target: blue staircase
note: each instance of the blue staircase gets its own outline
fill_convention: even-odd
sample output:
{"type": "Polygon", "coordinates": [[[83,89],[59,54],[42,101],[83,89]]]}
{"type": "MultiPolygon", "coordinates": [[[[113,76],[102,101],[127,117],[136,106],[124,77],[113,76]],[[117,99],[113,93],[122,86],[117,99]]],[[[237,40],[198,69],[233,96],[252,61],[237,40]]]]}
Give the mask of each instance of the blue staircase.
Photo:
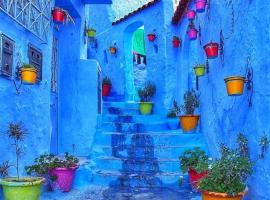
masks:
{"type": "Polygon", "coordinates": [[[118,101],[119,97],[111,97],[104,100],[103,107],[103,113],[100,118],[100,121],[91,155],[91,159],[94,163],[93,171],[92,184],[96,185],[117,186],[127,188],[181,188],[190,188],[187,180],[187,176],[180,171],[180,166],[178,157],[186,150],[192,148],[199,147],[207,152],[207,148],[202,134],[196,133],[183,133],[181,129],[173,130],[169,130],[167,124],[168,119],[158,115],[153,115],[145,116],[139,114],[139,104],[137,103],[118,101]],[[184,177],[185,185],[179,187],[179,177],[184,177]]]}

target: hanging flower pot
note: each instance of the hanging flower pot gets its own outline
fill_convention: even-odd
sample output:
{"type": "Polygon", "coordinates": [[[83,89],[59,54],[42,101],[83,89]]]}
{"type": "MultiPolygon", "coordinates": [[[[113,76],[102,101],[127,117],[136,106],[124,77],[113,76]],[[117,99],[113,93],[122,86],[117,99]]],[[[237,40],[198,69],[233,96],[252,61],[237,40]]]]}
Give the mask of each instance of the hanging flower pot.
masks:
{"type": "Polygon", "coordinates": [[[201,64],[199,64],[195,66],[194,69],[195,73],[197,77],[204,76],[205,72],[205,65],[201,64]]]}
{"type": "Polygon", "coordinates": [[[64,10],[60,8],[54,8],[52,11],[52,13],[53,21],[57,23],[64,23],[66,15],[64,10]]]}
{"type": "Polygon", "coordinates": [[[184,115],[180,116],[180,122],[182,129],[186,132],[190,131],[196,128],[197,127],[200,116],[198,115],[184,115]]]}
{"type": "Polygon", "coordinates": [[[26,84],[35,84],[36,82],[37,72],[36,68],[32,65],[28,64],[25,64],[21,69],[21,81],[26,84]]]}
{"type": "Polygon", "coordinates": [[[190,40],[196,40],[197,38],[197,33],[198,31],[194,28],[192,28],[188,30],[188,35],[190,40]]]}
{"type": "Polygon", "coordinates": [[[244,193],[240,193],[237,195],[232,197],[225,193],[210,192],[208,191],[202,191],[202,199],[205,200],[242,200],[244,195],[246,194],[244,193]]]}
{"type": "Polygon", "coordinates": [[[229,76],[231,77],[227,77],[224,79],[226,84],[227,90],[228,95],[231,96],[236,96],[241,95],[243,94],[244,86],[245,77],[241,76],[229,76]]]}
{"type": "Polygon", "coordinates": [[[87,36],[90,37],[95,37],[96,35],[96,30],[91,28],[92,29],[87,29],[87,36]]]}
{"type": "Polygon", "coordinates": [[[198,173],[190,167],[188,172],[189,176],[190,182],[193,188],[198,188],[198,184],[201,179],[207,176],[208,172],[209,171],[205,171],[201,173],[198,173]]]}
{"type": "Polygon", "coordinates": [[[196,15],[196,12],[193,10],[188,10],[186,15],[187,15],[188,20],[194,20],[196,15]]]}
{"type": "Polygon", "coordinates": [[[178,48],[180,45],[181,41],[182,40],[178,38],[180,37],[175,36],[174,35],[173,39],[172,43],[173,41],[173,46],[174,48],[178,48]]]}
{"type": "Polygon", "coordinates": [[[109,96],[112,84],[111,85],[111,81],[109,77],[104,77],[102,83],[102,96],[105,97],[109,96]]]}
{"type": "Polygon", "coordinates": [[[195,3],[197,12],[204,12],[205,10],[207,1],[205,0],[196,0],[195,3]]]}
{"type": "Polygon", "coordinates": [[[218,43],[214,43],[210,42],[211,43],[206,44],[204,47],[205,52],[208,59],[212,59],[217,57],[218,55],[219,45],[218,43]]]}
{"type": "Polygon", "coordinates": [[[111,54],[116,54],[117,50],[117,48],[115,47],[110,47],[109,50],[111,54]]]}
{"type": "Polygon", "coordinates": [[[156,37],[157,36],[153,33],[151,33],[147,35],[149,41],[151,42],[155,41],[156,37]]]}

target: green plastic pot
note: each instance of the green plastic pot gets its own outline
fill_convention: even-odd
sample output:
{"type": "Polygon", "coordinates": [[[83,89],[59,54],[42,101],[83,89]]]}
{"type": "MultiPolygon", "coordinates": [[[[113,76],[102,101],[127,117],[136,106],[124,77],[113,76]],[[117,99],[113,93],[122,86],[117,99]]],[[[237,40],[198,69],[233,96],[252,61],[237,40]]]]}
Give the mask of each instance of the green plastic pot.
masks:
{"type": "Polygon", "coordinates": [[[17,178],[11,177],[12,178],[7,178],[0,180],[0,183],[2,186],[5,200],[38,200],[40,199],[41,189],[42,184],[45,180],[44,178],[38,177],[26,177],[20,178],[17,182],[17,178]]]}
{"type": "Polygon", "coordinates": [[[96,30],[94,29],[88,29],[87,32],[87,36],[90,37],[95,37],[96,35],[96,30]]]}
{"type": "Polygon", "coordinates": [[[197,65],[194,69],[195,73],[197,77],[204,76],[205,74],[205,66],[203,65],[197,65]]]}
{"type": "Polygon", "coordinates": [[[147,115],[151,114],[153,106],[153,102],[140,102],[139,106],[140,110],[140,113],[143,115],[147,115]]]}

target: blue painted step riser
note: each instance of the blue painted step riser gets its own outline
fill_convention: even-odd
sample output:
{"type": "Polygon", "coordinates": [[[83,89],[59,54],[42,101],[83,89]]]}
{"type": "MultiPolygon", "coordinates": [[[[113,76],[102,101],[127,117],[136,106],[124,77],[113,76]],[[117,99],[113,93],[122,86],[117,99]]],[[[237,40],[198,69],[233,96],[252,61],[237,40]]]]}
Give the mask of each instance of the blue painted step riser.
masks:
{"type": "Polygon", "coordinates": [[[134,103],[118,102],[107,102],[109,101],[103,103],[103,108],[113,107],[118,108],[124,108],[124,109],[126,108],[139,109],[139,103],[134,103]]]}
{"type": "Polygon", "coordinates": [[[155,115],[124,115],[120,116],[116,115],[112,115],[108,114],[109,115],[103,115],[102,117],[102,121],[105,122],[131,122],[138,123],[153,122],[165,120],[167,119],[161,116],[155,115]]]}
{"type": "Polygon", "coordinates": [[[104,114],[119,115],[139,115],[140,113],[138,109],[134,109],[130,108],[121,109],[113,107],[108,107],[106,108],[107,107],[103,108],[103,112],[102,110],[103,116],[104,114]]]}
{"type": "MultiPolygon", "coordinates": [[[[152,137],[153,143],[156,147],[156,145],[173,146],[189,145],[196,144],[202,144],[205,142],[204,141],[201,134],[180,134],[180,133],[175,135],[159,134],[161,135],[153,134],[147,134],[152,137]]],[[[96,139],[96,143],[95,144],[101,145],[105,145],[112,144],[112,140],[115,140],[116,142],[113,142],[113,145],[117,144],[121,145],[122,144],[126,144],[128,145],[132,143],[132,138],[136,137],[135,136],[134,134],[120,134],[122,135],[116,134],[105,134],[101,133],[96,139]]]]}

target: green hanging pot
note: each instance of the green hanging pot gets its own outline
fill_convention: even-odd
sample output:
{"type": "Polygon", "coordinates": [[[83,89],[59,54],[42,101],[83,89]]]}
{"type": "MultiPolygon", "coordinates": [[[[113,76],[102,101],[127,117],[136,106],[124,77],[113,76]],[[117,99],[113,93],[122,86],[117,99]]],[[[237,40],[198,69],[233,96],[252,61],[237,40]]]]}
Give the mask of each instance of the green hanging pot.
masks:
{"type": "Polygon", "coordinates": [[[87,29],[87,36],[90,37],[95,37],[96,35],[96,30],[94,29],[87,29]]]}
{"type": "Polygon", "coordinates": [[[197,77],[204,76],[205,74],[205,65],[201,64],[200,65],[196,65],[196,67],[194,67],[194,70],[197,77]]]}

